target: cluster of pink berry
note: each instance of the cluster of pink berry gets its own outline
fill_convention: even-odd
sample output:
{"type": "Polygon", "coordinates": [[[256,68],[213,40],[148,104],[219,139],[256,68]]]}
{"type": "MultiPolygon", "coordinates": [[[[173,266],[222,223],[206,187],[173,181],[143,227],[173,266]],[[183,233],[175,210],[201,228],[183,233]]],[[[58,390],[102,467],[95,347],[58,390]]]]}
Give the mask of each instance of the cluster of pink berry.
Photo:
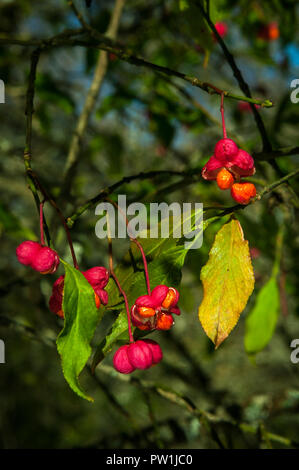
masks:
{"type": "MultiPolygon", "coordinates": [[[[174,288],[163,285],[158,285],[152,291],[150,295],[144,295],[137,298],[131,309],[131,314],[132,324],[141,330],[168,330],[173,326],[174,322],[172,314],[180,315],[180,310],[177,306],[179,295],[178,291],[174,288]]],[[[121,373],[128,374],[132,372],[136,369],[146,369],[156,364],[162,360],[163,354],[159,344],[151,340],[140,340],[120,347],[116,352],[113,359],[114,368],[121,373]]]]}
{"type": "Polygon", "coordinates": [[[138,340],[135,342],[121,346],[116,352],[113,358],[113,364],[115,369],[119,372],[125,374],[129,374],[138,369],[144,370],[149,368],[153,365],[157,364],[163,359],[163,354],[161,349],[158,343],[152,340],[148,339],[138,340]]]}
{"type": "Polygon", "coordinates": [[[256,189],[253,183],[245,182],[239,182],[242,177],[252,176],[255,172],[254,161],[251,155],[245,151],[238,148],[237,144],[232,139],[224,138],[217,142],[214,152],[202,170],[202,177],[207,180],[216,180],[218,187],[222,190],[230,189],[232,198],[240,204],[248,204],[252,198],[256,196],[256,189]]]}
{"type": "MultiPolygon", "coordinates": [[[[16,252],[17,258],[20,263],[31,267],[42,274],[51,274],[55,273],[59,265],[59,257],[56,251],[37,242],[28,240],[23,242],[17,247],[16,252]]],[[[108,302],[108,294],[104,289],[108,283],[109,277],[108,270],[104,267],[97,266],[99,267],[94,267],[82,273],[94,290],[96,307],[99,308],[101,304],[106,305],[108,302]]],[[[64,274],[57,279],[53,285],[52,292],[49,302],[49,307],[52,312],[63,318],[64,316],[62,308],[64,284],[64,274]]]]}
{"type": "MultiPolygon", "coordinates": [[[[158,285],[151,292],[148,286],[149,295],[144,295],[137,298],[129,313],[128,323],[130,336],[130,343],[120,347],[116,352],[113,358],[114,368],[121,373],[128,374],[138,369],[146,369],[159,363],[163,357],[162,350],[157,342],[147,339],[134,341],[130,327],[130,322],[141,330],[169,330],[174,323],[172,315],[180,315],[180,310],[177,306],[179,295],[177,289],[163,285],[158,285]]],[[[25,241],[18,246],[16,250],[17,258],[21,264],[28,265],[43,274],[51,274],[55,272],[59,264],[58,254],[52,249],[34,241],[25,241]]],[[[82,273],[93,289],[97,308],[108,303],[108,295],[105,289],[109,280],[109,272],[105,267],[97,266],[82,272],[82,273]]],[[[63,304],[64,282],[65,276],[61,275],[54,283],[49,303],[50,310],[60,317],[64,319],[63,304]]]]}
{"type": "Polygon", "coordinates": [[[131,310],[132,324],[142,330],[151,330],[155,329],[160,330],[169,330],[174,322],[172,314],[180,315],[180,310],[177,306],[179,298],[179,292],[174,288],[163,285],[158,285],[152,290],[151,295],[144,295],[137,298],[131,310]]]}
{"type": "Polygon", "coordinates": [[[49,247],[44,246],[37,242],[28,240],[20,244],[17,248],[16,253],[18,260],[21,264],[27,265],[31,267],[42,274],[50,274],[54,273],[57,269],[59,265],[59,257],[57,253],[49,247]]]}

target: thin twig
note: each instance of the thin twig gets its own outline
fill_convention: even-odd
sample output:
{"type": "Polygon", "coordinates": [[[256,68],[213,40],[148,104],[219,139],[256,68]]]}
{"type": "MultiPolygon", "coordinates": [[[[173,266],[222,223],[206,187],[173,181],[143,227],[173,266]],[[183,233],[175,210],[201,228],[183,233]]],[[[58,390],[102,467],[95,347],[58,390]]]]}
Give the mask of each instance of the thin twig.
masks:
{"type": "Polygon", "coordinates": [[[298,175],[299,173],[299,169],[296,169],[280,179],[269,185],[262,190],[259,195],[260,198],[276,189],[276,188],[284,183],[286,183],[291,179],[298,175]]]}
{"type": "Polygon", "coordinates": [[[177,77],[210,94],[224,94],[226,98],[257,104],[265,108],[269,108],[273,106],[272,101],[267,99],[263,100],[253,98],[248,96],[236,94],[226,90],[222,90],[210,83],[203,81],[196,77],[165,67],[153,63],[142,58],[136,56],[128,50],[106,37],[98,34],[96,39],[93,35],[82,39],[74,37],[68,37],[64,38],[60,37],[50,38],[47,40],[38,41],[32,40],[20,40],[16,38],[10,38],[0,39],[0,44],[6,45],[15,44],[23,46],[31,46],[58,47],[77,46],[100,49],[115,54],[121,60],[137,66],[148,68],[156,72],[162,73],[168,76],[177,77]]]}
{"type": "MultiPolygon", "coordinates": [[[[145,277],[148,295],[150,296],[151,294],[150,282],[149,278],[148,267],[146,258],[145,253],[141,244],[136,238],[131,235],[129,228],[129,222],[127,218],[126,213],[119,207],[117,203],[107,198],[105,199],[116,208],[121,214],[124,219],[127,228],[127,232],[131,242],[135,243],[139,250],[141,254],[143,262],[144,267],[145,277]]],[[[108,214],[107,212],[107,227],[108,225],[108,214]]]]}
{"type": "Polygon", "coordinates": [[[65,231],[67,238],[72,257],[74,266],[77,270],[79,268],[75,253],[68,225],[67,226],[66,220],[61,210],[53,198],[46,190],[41,183],[35,172],[31,168],[27,168],[27,173],[30,177],[34,184],[35,188],[41,192],[46,201],[50,203],[50,205],[54,208],[58,215],[61,221],[65,231]]]}
{"type": "Polygon", "coordinates": [[[77,8],[75,4],[72,0],[67,0],[67,2],[70,7],[73,11],[83,28],[88,30],[91,28],[85,20],[83,16],[77,8]]]}
{"type": "MultiPolygon", "coordinates": [[[[163,386],[159,385],[140,379],[135,376],[124,375],[116,372],[112,367],[102,364],[101,368],[97,371],[105,374],[115,379],[130,383],[135,384],[150,392],[153,392],[164,399],[178,406],[197,418],[202,420],[202,422],[212,428],[218,423],[227,423],[246,433],[252,434],[257,436],[259,432],[259,427],[251,424],[237,422],[234,420],[223,418],[209,412],[200,409],[193,403],[191,399],[163,386]]],[[[24,324],[10,317],[4,315],[0,315],[0,322],[2,326],[11,326],[33,339],[40,341],[46,345],[55,347],[55,339],[41,336],[35,329],[24,324]]],[[[285,446],[299,448],[299,443],[283,436],[272,433],[265,430],[268,440],[285,446]]],[[[121,413],[125,416],[126,412],[122,409],[121,413]]]]}
{"type": "MultiPolygon", "coordinates": [[[[94,108],[106,74],[108,65],[108,54],[104,51],[100,51],[95,70],[92,82],[88,91],[82,111],[77,122],[76,128],[72,138],[66,161],[64,173],[65,182],[63,194],[68,194],[73,171],[77,163],[80,152],[82,139],[86,130],[90,116],[94,108]]],[[[112,40],[116,38],[118,28],[121,14],[125,0],[116,0],[108,28],[106,33],[106,37],[112,40]]],[[[90,29],[83,19],[82,15],[78,11],[71,0],[68,2],[75,12],[77,17],[81,20],[82,25],[89,29],[90,29]]]]}
{"type": "Polygon", "coordinates": [[[124,298],[125,306],[127,317],[128,327],[129,339],[130,343],[134,343],[134,339],[132,331],[132,324],[129,304],[128,301],[127,296],[119,281],[117,276],[114,271],[113,264],[113,256],[112,243],[110,223],[109,216],[108,212],[106,213],[107,227],[108,250],[109,256],[109,267],[110,275],[113,279],[116,284],[118,289],[120,293],[123,297],[124,298]]]}
{"type": "Polygon", "coordinates": [[[92,207],[97,203],[107,198],[110,194],[114,193],[117,189],[125,184],[135,180],[142,180],[165,176],[181,176],[194,174],[198,174],[200,170],[196,169],[189,172],[184,172],[169,170],[161,170],[146,172],[141,172],[137,174],[129,176],[124,177],[119,181],[101,190],[99,194],[89,200],[84,204],[79,207],[76,212],[67,218],[67,223],[70,228],[72,227],[74,223],[84,212],[92,207]]]}
{"type": "MultiPolygon", "coordinates": [[[[235,61],[234,56],[230,52],[225,43],[223,39],[219,34],[215,26],[210,17],[209,13],[205,11],[200,1],[195,1],[196,6],[200,9],[201,12],[214,34],[220,46],[221,47],[229,65],[230,66],[242,92],[249,98],[253,97],[252,96],[250,89],[235,61]]],[[[261,136],[263,144],[263,151],[271,151],[272,147],[270,142],[262,119],[260,115],[253,102],[249,100],[253,114],[255,120],[261,136]]]]}
{"type": "Polygon", "coordinates": [[[224,139],[228,138],[227,137],[227,133],[225,124],[224,111],[224,94],[221,94],[221,101],[220,110],[222,122],[223,136],[224,139]]]}
{"type": "Polygon", "coordinates": [[[299,147],[297,146],[295,147],[290,147],[282,148],[270,151],[271,152],[257,152],[252,155],[254,158],[259,160],[260,161],[269,161],[273,160],[277,158],[289,156],[294,155],[298,155],[299,153],[299,147]]]}
{"type": "MultiPolygon", "coordinates": [[[[191,399],[180,394],[163,386],[152,383],[138,378],[134,376],[127,376],[117,373],[111,366],[102,365],[100,371],[110,376],[123,381],[135,384],[155,393],[161,397],[185,410],[187,412],[201,420],[203,424],[207,426],[208,429],[215,429],[215,425],[218,423],[229,424],[235,427],[240,431],[258,436],[259,430],[258,426],[252,425],[245,423],[240,423],[232,419],[219,417],[218,416],[204,410],[198,408],[191,399]]],[[[265,428],[264,432],[267,433],[267,437],[270,441],[279,443],[289,447],[299,448],[299,443],[279,435],[269,432],[265,428]]]]}
{"type": "MultiPolygon", "coordinates": [[[[43,194],[44,201],[48,201],[54,208],[58,214],[64,227],[68,241],[73,260],[74,266],[78,269],[78,264],[76,258],[69,229],[66,223],[65,218],[55,201],[49,195],[41,183],[35,172],[33,171],[31,166],[32,148],[32,122],[34,111],[34,101],[35,87],[37,67],[42,49],[38,48],[31,53],[31,64],[29,76],[28,85],[26,96],[26,106],[25,110],[26,120],[26,140],[24,152],[24,161],[27,179],[30,188],[34,197],[38,211],[39,219],[41,216],[40,209],[42,204],[38,194],[38,190],[43,194]]],[[[45,231],[48,243],[50,243],[50,236],[46,220],[43,216],[43,226],[45,226],[45,231]]]]}
{"type": "MultiPolygon", "coordinates": [[[[30,69],[28,81],[28,85],[26,95],[26,104],[25,108],[26,124],[26,132],[24,154],[24,162],[27,180],[28,185],[33,195],[39,216],[40,218],[40,206],[41,202],[38,194],[38,190],[33,179],[32,178],[30,173],[31,167],[32,137],[32,122],[34,110],[33,101],[34,103],[35,86],[37,66],[39,61],[41,50],[40,48],[33,50],[31,56],[30,69]]],[[[45,228],[45,232],[48,244],[50,245],[50,236],[46,220],[44,217],[43,221],[43,225],[45,228]]]]}

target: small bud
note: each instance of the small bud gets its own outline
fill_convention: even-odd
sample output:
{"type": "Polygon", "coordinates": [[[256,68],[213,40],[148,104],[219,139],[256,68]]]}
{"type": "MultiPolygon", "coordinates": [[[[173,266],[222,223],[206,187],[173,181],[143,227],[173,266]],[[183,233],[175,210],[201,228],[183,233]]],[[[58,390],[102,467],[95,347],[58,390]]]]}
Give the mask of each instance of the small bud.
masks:
{"type": "Polygon", "coordinates": [[[224,168],[222,169],[221,169],[217,176],[217,179],[216,179],[218,187],[222,190],[226,190],[231,188],[234,182],[234,178],[232,174],[227,170],[224,168]]]}
{"type": "Polygon", "coordinates": [[[235,201],[241,204],[245,205],[249,203],[251,199],[252,198],[256,196],[256,189],[253,183],[244,182],[246,183],[234,183],[231,189],[231,195],[235,201]]]}

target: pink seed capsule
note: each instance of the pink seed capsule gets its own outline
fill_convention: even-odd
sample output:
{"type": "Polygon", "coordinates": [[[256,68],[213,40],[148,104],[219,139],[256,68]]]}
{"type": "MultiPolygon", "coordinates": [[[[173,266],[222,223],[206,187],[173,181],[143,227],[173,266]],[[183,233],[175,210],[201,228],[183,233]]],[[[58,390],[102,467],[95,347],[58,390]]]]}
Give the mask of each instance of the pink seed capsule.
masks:
{"type": "Polygon", "coordinates": [[[230,161],[238,152],[238,147],[232,139],[224,138],[217,142],[215,147],[214,154],[217,160],[224,162],[224,163],[230,161]]]}
{"type": "Polygon", "coordinates": [[[33,260],[36,256],[41,247],[41,245],[37,242],[28,240],[23,242],[16,248],[16,253],[18,260],[21,264],[28,265],[30,265],[33,260]]]}
{"type": "Polygon", "coordinates": [[[104,267],[100,266],[96,266],[96,267],[91,268],[86,271],[82,273],[90,284],[94,287],[103,289],[107,284],[109,279],[109,275],[108,270],[104,267]]]}
{"type": "Polygon", "coordinates": [[[224,22],[218,22],[214,24],[217,31],[220,36],[221,37],[225,37],[228,31],[228,27],[226,23],[224,22]]]}
{"type": "Polygon", "coordinates": [[[253,175],[255,171],[254,165],[254,161],[251,155],[247,152],[241,149],[239,149],[237,155],[235,155],[231,162],[230,168],[233,173],[240,177],[245,177],[253,175]]]}
{"type": "Polygon", "coordinates": [[[159,344],[156,342],[150,339],[144,339],[143,342],[144,342],[148,345],[151,350],[153,358],[153,365],[158,364],[163,358],[163,353],[161,348],[159,344]]]}
{"type": "Polygon", "coordinates": [[[59,265],[59,259],[58,255],[55,251],[48,247],[43,246],[45,247],[41,247],[36,256],[31,263],[31,267],[42,274],[50,274],[54,273],[57,269],[59,265]]]}
{"type": "Polygon", "coordinates": [[[129,347],[129,345],[124,345],[119,348],[114,355],[113,360],[113,365],[115,369],[119,372],[124,374],[128,374],[132,373],[135,369],[135,368],[131,363],[129,360],[127,352],[129,347]]]}
{"type": "Polygon", "coordinates": [[[128,347],[127,352],[128,358],[133,367],[140,369],[146,369],[150,367],[153,363],[153,357],[151,349],[148,344],[146,344],[143,340],[139,340],[134,343],[131,343],[128,347]]]}

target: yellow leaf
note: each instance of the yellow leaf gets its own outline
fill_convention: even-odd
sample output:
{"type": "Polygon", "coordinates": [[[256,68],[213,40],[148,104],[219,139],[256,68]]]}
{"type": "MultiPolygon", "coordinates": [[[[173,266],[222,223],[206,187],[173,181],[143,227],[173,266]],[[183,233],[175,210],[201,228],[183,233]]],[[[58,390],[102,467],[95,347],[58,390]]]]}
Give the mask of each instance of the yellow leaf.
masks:
{"type": "Polygon", "coordinates": [[[224,341],[235,326],[241,313],[245,307],[254,287],[254,275],[250,256],[248,243],[244,238],[242,227],[237,220],[232,220],[223,226],[216,235],[214,243],[210,251],[208,263],[201,269],[201,279],[203,284],[204,294],[203,299],[198,311],[201,324],[207,335],[214,342],[216,349],[224,341]]]}

